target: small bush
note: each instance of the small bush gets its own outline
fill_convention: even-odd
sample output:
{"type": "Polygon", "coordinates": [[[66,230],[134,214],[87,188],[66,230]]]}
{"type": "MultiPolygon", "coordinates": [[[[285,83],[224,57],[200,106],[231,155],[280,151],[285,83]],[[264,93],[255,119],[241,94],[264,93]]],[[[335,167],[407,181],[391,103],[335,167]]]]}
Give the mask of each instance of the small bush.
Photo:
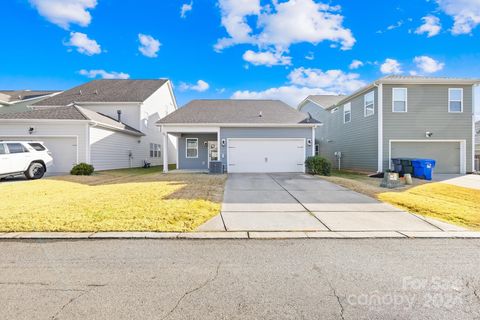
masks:
{"type": "Polygon", "coordinates": [[[308,171],[309,173],[317,175],[330,176],[331,172],[331,165],[330,161],[322,157],[318,156],[311,156],[313,157],[308,157],[305,163],[308,171]]]}
{"type": "Polygon", "coordinates": [[[85,163],[79,163],[73,167],[70,173],[72,175],[90,175],[94,172],[94,168],[92,165],[85,163]]]}

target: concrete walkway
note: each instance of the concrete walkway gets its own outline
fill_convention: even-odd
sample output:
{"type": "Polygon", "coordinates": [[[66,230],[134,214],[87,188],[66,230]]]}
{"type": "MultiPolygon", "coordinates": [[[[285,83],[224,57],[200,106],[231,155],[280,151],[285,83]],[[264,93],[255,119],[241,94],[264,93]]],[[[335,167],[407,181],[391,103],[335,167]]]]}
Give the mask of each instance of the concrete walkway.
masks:
{"type": "Polygon", "coordinates": [[[221,214],[200,227],[197,231],[216,231],[249,232],[259,236],[256,232],[314,232],[323,236],[329,232],[339,235],[343,233],[360,232],[373,236],[377,233],[393,236],[414,236],[418,233],[435,233],[467,231],[462,228],[402,211],[392,206],[378,201],[374,199],[310,175],[298,174],[230,174],[227,180],[221,214]]]}
{"type": "Polygon", "coordinates": [[[468,175],[435,175],[433,178],[434,181],[452,185],[473,189],[480,190],[480,175],[474,174],[470,174],[468,175]]]}

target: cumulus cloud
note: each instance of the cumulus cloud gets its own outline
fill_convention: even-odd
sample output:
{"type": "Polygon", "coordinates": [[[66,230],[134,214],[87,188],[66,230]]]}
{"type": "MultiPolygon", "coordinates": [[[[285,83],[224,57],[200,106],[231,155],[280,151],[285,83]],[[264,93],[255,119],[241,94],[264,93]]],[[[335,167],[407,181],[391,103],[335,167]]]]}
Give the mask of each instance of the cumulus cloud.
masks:
{"type": "Polygon", "coordinates": [[[278,65],[291,65],[291,57],[282,55],[282,53],[269,51],[261,52],[255,52],[251,50],[248,50],[244,53],[243,58],[244,60],[256,66],[261,65],[269,66],[267,67],[278,65]]]}
{"type": "Polygon", "coordinates": [[[120,72],[108,72],[102,69],[90,70],[83,69],[79,71],[79,75],[80,74],[89,78],[95,78],[99,77],[103,79],[129,79],[130,75],[126,73],[120,72]]]}
{"type": "Polygon", "coordinates": [[[279,99],[292,106],[296,106],[300,102],[308,95],[327,95],[348,94],[366,85],[366,82],[359,79],[359,75],[354,73],[346,73],[340,70],[331,70],[323,71],[319,69],[305,68],[302,67],[292,70],[288,76],[289,84],[282,86],[259,91],[241,90],[234,92],[232,96],[233,99],[279,99]]]}
{"type": "Polygon", "coordinates": [[[101,53],[102,51],[100,45],[94,40],[89,38],[86,34],[78,32],[71,32],[69,41],[64,43],[67,47],[68,46],[76,47],[76,49],[79,53],[84,54],[90,56],[101,53]]]}
{"type": "Polygon", "coordinates": [[[414,58],[414,62],[416,63],[417,68],[423,72],[424,73],[434,73],[439,71],[443,69],[445,65],[445,64],[427,56],[418,56],[414,58]]]}
{"type": "Polygon", "coordinates": [[[440,9],[446,14],[454,18],[454,23],[453,27],[451,31],[453,35],[467,34],[471,33],[473,29],[477,27],[480,23],[480,1],[476,0],[436,0],[440,9]]]}
{"type": "Polygon", "coordinates": [[[181,83],[180,86],[180,90],[184,91],[189,90],[191,90],[199,92],[203,92],[209,89],[210,87],[208,83],[203,80],[199,80],[195,83],[197,84],[193,84],[181,83]]]}
{"type": "Polygon", "coordinates": [[[228,47],[239,44],[251,44],[263,48],[273,49],[278,52],[287,51],[290,45],[303,42],[315,44],[325,41],[329,41],[340,45],[341,50],[347,50],[352,48],[356,41],[351,31],[343,26],[344,17],[340,13],[340,7],[317,3],[313,0],[291,0],[283,2],[275,1],[262,7],[259,0],[218,0],[222,18],[221,23],[229,36],[219,39],[214,47],[216,51],[220,51],[228,47]],[[250,21],[257,21],[253,28],[250,21]]]}
{"type": "Polygon", "coordinates": [[[193,9],[193,2],[188,3],[190,4],[186,3],[181,6],[180,14],[181,18],[186,18],[186,14],[193,9]]]}
{"type": "Polygon", "coordinates": [[[416,35],[417,34],[422,34],[426,33],[427,37],[431,37],[435,36],[439,34],[441,30],[441,26],[440,19],[435,16],[429,15],[424,17],[423,16],[422,20],[424,23],[415,30],[416,35]]]}
{"type": "Polygon", "coordinates": [[[389,58],[388,57],[382,65],[381,64],[380,71],[384,74],[398,74],[402,73],[401,65],[400,64],[397,60],[389,58]]]}
{"type": "Polygon", "coordinates": [[[363,66],[365,64],[361,61],[356,59],[354,60],[353,60],[349,66],[349,69],[354,70],[359,68],[363,66]]]}
{"type": "Polygon", "coordinates": [[[138,36],[140,43],[139,50],[144,56],[148,57],[153,58],[157,57],[157,54],[160,48],[161,44],[158,40],[149,35],[141,34],[141,32],[138,36]]]}
{"type": "Polygon", "coordinates": [[[36,8],[39,14],[49,21],[65,29],[69,29],[70,25],[75,24],[85,27],[89,25],[92,18],[88,10],[96,8],[97,0],[30,0],[31,5],[36,8]]]}

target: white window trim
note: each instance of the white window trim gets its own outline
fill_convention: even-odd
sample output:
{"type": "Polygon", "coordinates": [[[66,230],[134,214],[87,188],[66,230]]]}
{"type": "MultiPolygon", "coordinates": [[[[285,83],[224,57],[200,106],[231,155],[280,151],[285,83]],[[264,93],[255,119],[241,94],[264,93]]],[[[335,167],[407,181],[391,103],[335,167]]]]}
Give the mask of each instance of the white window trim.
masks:
{"type": "Polygon", "coordinates": [[[451,113],[463,113],[464,107],[464,102],[463,88],[449,88],[448,91],[448,112],[451,113]],[[451,111],[450,108],[450,102],[457,102],[460,101],[461,103],[461,111],[451,111]],[[460,90],[461,92],[461,100],[451,100],[451,91],[453,90],[460,90]]]}
{"type": "MultiPolygon", "coordinates": [[[[398,88],[392,88],[392,112],[395,113],[407,113],[408,111],[408,88],[402,88],[396,87],[398,88]],[[395,111],[395,107],[394,102],[396,101],[395,98],[395,90],[404,90],[405,92],[405,111],[395,111]]],[[[398,101],[400,101],[399,99],[398,101]]]]}
{"type": "Polygon", "coordinates": [[[352,121],[351,103],[349,102],[350,103],[346,103],[343,107],[343,122],[344,124],[349,123],[352,121]],[[346,122],[345,120],[346,110],[347,106],[350,114],[350,118],[349,121],[346,122]]]}
{"type": "Polygon", "coordinates": [[[191,159],[200,157],[199,156],[199,145],[198,138],[186,138],[185,143],[185,157],[191,159]],[[196,156],[188,156],[188,140],[195,140],[196,142],[196,156]]]}
{"type": "Polygon", "coordinates": [[[374,91],[370,91],[364,95],[364,117],[369,117],[374,115],[375,113],[375,93],[374,91]],[[371,94],[373,96],[372,103],[372,110],[373,112],[371,114],[367,115],[367,96],[371,94]]]}

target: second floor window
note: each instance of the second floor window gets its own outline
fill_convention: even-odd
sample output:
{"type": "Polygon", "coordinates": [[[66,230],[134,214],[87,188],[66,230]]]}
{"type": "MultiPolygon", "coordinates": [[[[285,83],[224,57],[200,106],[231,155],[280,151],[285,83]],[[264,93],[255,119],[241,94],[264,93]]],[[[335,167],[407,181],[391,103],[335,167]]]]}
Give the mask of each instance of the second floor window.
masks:
{"type": "Polygon", "coordinates": [[[393,88],[393,102],[392,111],[395,112],[407,112],[407,88],[393,88]]]}
{"type": "Polygon", "coordinates": [[[344,123],[348,123],[351,122],[351,103],[348,103],[344,105],[344,123]]]}
{"type": "Polygon", "coordinates": [[[463,89],[461,88],[449,88],[449,100],[448,111],[454,113],[464,112],[463,111],[463,89]]]}
{"type": "Polygon", "coordinates": [[[364,116],[367,117],[373,115],[374,115],[375,111],[374,110],[374,91],[367,93],[364,98],[364,116]]]}

